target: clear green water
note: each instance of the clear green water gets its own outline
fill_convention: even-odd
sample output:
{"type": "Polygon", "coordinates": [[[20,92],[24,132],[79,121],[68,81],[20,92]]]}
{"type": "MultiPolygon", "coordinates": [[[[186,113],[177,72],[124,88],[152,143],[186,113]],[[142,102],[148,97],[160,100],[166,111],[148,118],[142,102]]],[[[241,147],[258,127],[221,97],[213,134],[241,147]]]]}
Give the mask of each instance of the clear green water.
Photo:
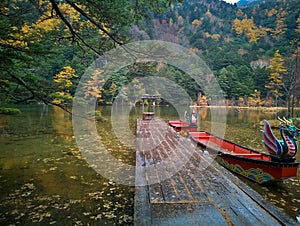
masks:
{"type": "MultiPolygon", "coordinates": [[[[134,187],[116,184],[98,174],[86,163],[76,145],[72,129],[72,120],[69,114],[64,112],[61,109],[39,106],[21,106],[22,115],[10,116],[0,115],[0,225],[14,224],[19,225],[43,225],[47,224],[68,225],[133,225],[134,187]]],[[[275,120],[278,115],[282,116],[286,113],[263,110],[235,109],[227,109],[226,114],[226,129],[225,138],[254,149],[262,151],[261,138],[259,122],[264,119],[275,120]]],[[[259,192],[264,197],[293,217],[300,215],[300,176],[285,182],[261,186],[245,180],[245,182],[259,192]]],[[[133,165],[135,164],[135,151],[121,144],[114,134],[110,120],[111,107],[98,108],[107,122],[97,123],[98,134],[108,150],[122,162],[133,165]]],[[[200,116],[199,129],[209,131],[211,127],[211,110],[204,108],[199,109],[200,116]]],[[[157,116],[165,120],[178,119],[178,113],[171,107],[156,107],[157,116]]],[[[132,108],[130,115],[131,134],[134,134],[136,118],[141,116],[141,108],[132,108]]],[[[296,159],[300,160],[299,152],[296,159]]],[[[213,119],[218,121],[218,117],[213,119]]]]}

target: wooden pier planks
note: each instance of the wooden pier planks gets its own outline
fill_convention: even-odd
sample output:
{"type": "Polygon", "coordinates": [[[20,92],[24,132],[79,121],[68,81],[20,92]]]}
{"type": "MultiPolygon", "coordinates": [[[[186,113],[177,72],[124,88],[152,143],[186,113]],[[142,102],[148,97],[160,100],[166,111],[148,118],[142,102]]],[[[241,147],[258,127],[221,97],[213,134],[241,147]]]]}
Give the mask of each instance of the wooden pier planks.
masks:
{"type": "Polygon", "coordinates": [[[135,225],[210,225],[293,225],[297,223],[271,204],[266,201],[258,194],[225,169],[213,162],[209,157],[204,155],[189,142],[187,138],[182,137],[171,128],[167,126],[164,122],[157,120],[146,121],[138,120],[137,129],[137,135],[138,139],[136,157],[136,165],[145,167],[141,170],[137,171],[136,180],[137,184],[145,186],[137,186],[135,193],[135,225]]]}

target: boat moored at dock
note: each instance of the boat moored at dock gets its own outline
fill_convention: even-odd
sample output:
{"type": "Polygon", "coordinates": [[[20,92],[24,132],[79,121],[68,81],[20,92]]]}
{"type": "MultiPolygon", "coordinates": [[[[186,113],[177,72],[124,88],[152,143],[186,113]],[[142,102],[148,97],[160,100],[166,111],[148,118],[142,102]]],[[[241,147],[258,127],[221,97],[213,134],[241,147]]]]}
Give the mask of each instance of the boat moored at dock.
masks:
{"type": "Polygon", "coordinates": [[[197,126],[194,124],[190,124],[179,120],[175,121],[169,121],[169,125],[174,128],[178,132],[188,132],[189,137],[202,148],[215,155],[215,160],[221,165],[230,170],[256,182],[261,183],[283,180],[297,176],[299,162],[296,162],[295,156],[298,148],[296,137],[300,135],[300,131],[293,124],[291,120],[283,119],[279,118],[280,122],[280,130],[281,140],[277,139],[273,133],[270,125],[267,120],[264,120],[264,128],[261,132],[263,136],[263,145],[269,154],[262,153],[229,141],[205,131],[197,131],[197,126]]]}
{"type": "Polygon", "coordinates": [[[296,176],[297,174],[299,163],[295,161],[295,158],[288,158],[284,159],[273,156],[256,151],[242,146],[216,136],[204,131],[198,132],[189,132],[190,138],[200,146],[205,149],[209,152],[214,153],[216,157],[215,159],[219,164],[232,171],[248,178],[258,183],[262,183],[281,180],[287,179],[296,176]]]}

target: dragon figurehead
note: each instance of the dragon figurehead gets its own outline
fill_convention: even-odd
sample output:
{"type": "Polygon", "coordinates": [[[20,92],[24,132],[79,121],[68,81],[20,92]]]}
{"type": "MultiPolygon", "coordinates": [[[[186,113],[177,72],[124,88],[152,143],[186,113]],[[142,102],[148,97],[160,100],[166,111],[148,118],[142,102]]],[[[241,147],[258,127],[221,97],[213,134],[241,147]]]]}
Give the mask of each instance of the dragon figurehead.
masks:
{"type": "Polygon", "coordinates": [[[294,125],[292,120],[287,120],[284,116],[282,119],[278,117],[278,118],[280,122],[280,135],[282,139],[277,139],[273,133],[270,125],[267,120],[264,120],[264,130],[262,130],[263,138],[263,143],[267,151],[272,155],[274,155],[281,158],[290,158],[295,156],[297,152],[298,146],[298,144],[296,138],[298,136],[300,136],[300,130],[294,125]]]}

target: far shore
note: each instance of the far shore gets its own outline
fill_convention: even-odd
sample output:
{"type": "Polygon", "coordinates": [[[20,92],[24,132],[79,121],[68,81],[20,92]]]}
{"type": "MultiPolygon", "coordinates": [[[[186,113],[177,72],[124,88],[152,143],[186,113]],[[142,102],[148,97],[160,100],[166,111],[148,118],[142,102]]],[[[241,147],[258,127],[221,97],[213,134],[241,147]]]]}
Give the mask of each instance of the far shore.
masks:
{"type": "MultiPolygon", "coordinates": [[[[266,109],[271,111],[272,110],[286,110],[289,108],[285,107],[267,107],[261,106],[257,107],[249,106],[226,106],[222,105],[218,106],[219,105],[205,106],[198,106],[192,105],[189,107],[205,108],[227,108],[244,109],[266,109]]],[[[300,110],[300,107],[294,107],[294,110],[300,110]]]]}

